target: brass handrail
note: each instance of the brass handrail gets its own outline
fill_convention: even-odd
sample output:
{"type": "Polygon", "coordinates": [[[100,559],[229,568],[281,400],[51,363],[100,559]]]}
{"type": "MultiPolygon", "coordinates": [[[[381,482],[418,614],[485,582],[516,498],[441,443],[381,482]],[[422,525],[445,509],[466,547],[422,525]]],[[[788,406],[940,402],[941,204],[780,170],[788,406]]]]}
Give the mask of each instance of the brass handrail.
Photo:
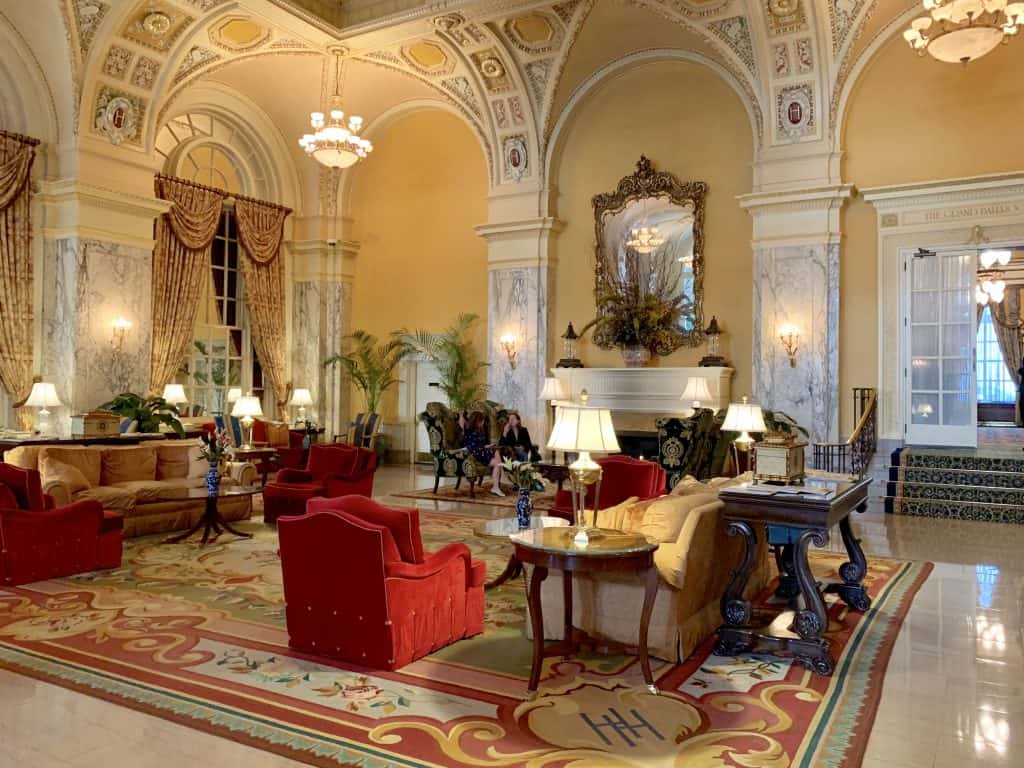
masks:
{"type": "Polygon", "coordinates": [[[861,411],[857,423],[847,440],[840,442],[817,442],[813,445],[815,468],[831,472],[846,472],[848,459],[852,472],[862,477],[866,471],[875,452],[876,447],[874,426],[877,413],[877,391],[873,388],[854,388],[855,409],[861,411]]]}

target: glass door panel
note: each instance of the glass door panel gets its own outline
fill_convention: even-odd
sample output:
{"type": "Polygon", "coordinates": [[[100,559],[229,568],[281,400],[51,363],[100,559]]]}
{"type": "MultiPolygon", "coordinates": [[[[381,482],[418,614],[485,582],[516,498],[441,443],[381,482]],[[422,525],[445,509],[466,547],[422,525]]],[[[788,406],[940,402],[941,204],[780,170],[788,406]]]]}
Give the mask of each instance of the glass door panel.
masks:
{"type": "Polygon", "coordinates": [[[972,251],[947,251],[921,255],[917,253],[907,255],[909,299],[907,308],[906,383],[909,410],[906,427],[907,443],[923,445],[975,446],[977,439],[977,417],[975,379],[976,308],[972,291],[976,280],[976,253],[972,251]]]}

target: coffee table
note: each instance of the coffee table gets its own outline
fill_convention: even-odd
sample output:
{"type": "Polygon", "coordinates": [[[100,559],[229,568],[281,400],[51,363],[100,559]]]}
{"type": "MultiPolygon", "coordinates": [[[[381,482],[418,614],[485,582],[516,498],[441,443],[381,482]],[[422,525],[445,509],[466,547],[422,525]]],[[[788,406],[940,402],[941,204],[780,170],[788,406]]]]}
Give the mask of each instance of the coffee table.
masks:
{"type": "MultiPolygon", "coordinates": [[[[521,531],[516,517],[511,517],[483,521],[474,526],[474,533],[478,538],[507,540],[510,536],[521,531]]],[[[522,574],[522,564],[518,561],[513,553],[510,557],[506,568],[497,578],[485,584],[485,589],[492,589],[522,574]]],[[[557,517],[536,515],[531,517],[530,529],[549,527],[563,527],[568,526],[568,521],[557,517]]]]}
{"type": "Polygon", "coordinates": [[[586,634],[573,626],[573,573],[623,571],[642,574],[645,587],[639,627],[637,652],[647,689],[650,693],[657,694],[658,690],[653,680],[648,653],[648,630],[658,586],[658,575],[653,556],[659,544],[642,535],[602,529],[589,529],[590,541],[586,547],[578,547],[573,540],[577,529],[567,526],[530,529],[510,536],[515,548],[514,556],[519,562],[532,564],[534,569],[529,582],[528,599],[533,637],[533,660],[527,692],[531,698],[536,694],[544,658],[555,656],[567,657],[576,653],[586,634]],[[550,569],[563,570],[564,633],[562,641],[546,648],[544,638],[541,587],[550,569]]]}
{"type": "Polygon", "coordinates": [[[214,540],[224,531],[241,538],[252,538],[252,534],[239,531],[231,526],[222,516],[218,509],[218,499],[229,497],[252,496],[261,492],[262,488],[255,486],[234,486],[220,488],[216,494],[210,495],[205,487],[183,489],[168,496],[167,499],[181,499],[186,498],[195,499],[202,498],[206,501],[203,515],[191,529],[186,532],[163,540],[165,544],[179,543],[189,538],[205,525],[200,545],[205,545],[210,541],[212,532],[214,540]]]}

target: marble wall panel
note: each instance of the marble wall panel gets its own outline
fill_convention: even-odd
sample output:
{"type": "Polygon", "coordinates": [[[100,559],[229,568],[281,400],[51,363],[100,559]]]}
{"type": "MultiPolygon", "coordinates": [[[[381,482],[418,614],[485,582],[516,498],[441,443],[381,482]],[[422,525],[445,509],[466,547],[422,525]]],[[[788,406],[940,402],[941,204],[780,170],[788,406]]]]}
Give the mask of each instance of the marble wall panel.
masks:
{"type": "Polygon", "coordinates": [[[66,238],[47,242],[44,246],[41,371],[43,378],[54,382],[69,414],[93,409],[117,393],[131,391],[144,394],[148,391],[151,336],[152,297],[152,259],[150,250],[91,239],[66,238]],[[121,315],[134,325],[120,350],[113,345],[112,323],[121,315]]]}
{"type": "Polygon", "coordinates": [[[548,268],[544,267],[518,267],[491,270],[489,280],[488,351],[488,398],[520,411],[536,442],[541,442],[546,436],[545,404],[538,400],[547,365],[548,268]],[[510,368],[508,357],[498,339],[507,333],[516,339],[517,349],[516,368],[510,368]]]}
{"type": "Polygon", "coordinates": [[[318,423],[326,428],[329,440],[333,434],[344,434],[343,426],[347,423],[349,406],[348,387],[342,388],[340,369],[333,368],[325,369],[322,362],[341,348],[343,336],[350,332],[351,318],[351,285],[340,281],[316,281],[297,281],[293,286],[292,381],[295,387],[309,387],[315,403],[314,410],[318,423]]]}
{"type": "Polygon", "coordinates": [[[809,430],[812,442],[837,440],[839,403],[838,380],[839,255],[837,245],[821,245],[755,248],[753,373],[754,399],[766,407],[786,412],[809,430]],[[778,330],[789,322],[800,329],[800,344],[794,369],[780,342],[778,330]]]}

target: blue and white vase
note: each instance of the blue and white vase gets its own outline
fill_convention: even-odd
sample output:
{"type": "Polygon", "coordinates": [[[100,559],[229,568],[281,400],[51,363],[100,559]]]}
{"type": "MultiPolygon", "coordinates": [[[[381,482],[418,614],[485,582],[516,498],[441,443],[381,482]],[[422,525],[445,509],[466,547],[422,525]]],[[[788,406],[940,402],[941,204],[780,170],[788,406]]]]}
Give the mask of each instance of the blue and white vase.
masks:
{"type": "Polygon", "coordinates": [[[221,479],[221,474],[219,471],[217,463],[211,462],[205,478],[207,490],[209,496],[217,496],[221,479]]]}
{"type": "Polygon", "coordinates": [[[532,509],[532,501],[529,489],[524,488],[519,490],[519,497],[516,503],[517,520],[519,529],[524,530],[530,527],[531,523],[532,509]]]}

